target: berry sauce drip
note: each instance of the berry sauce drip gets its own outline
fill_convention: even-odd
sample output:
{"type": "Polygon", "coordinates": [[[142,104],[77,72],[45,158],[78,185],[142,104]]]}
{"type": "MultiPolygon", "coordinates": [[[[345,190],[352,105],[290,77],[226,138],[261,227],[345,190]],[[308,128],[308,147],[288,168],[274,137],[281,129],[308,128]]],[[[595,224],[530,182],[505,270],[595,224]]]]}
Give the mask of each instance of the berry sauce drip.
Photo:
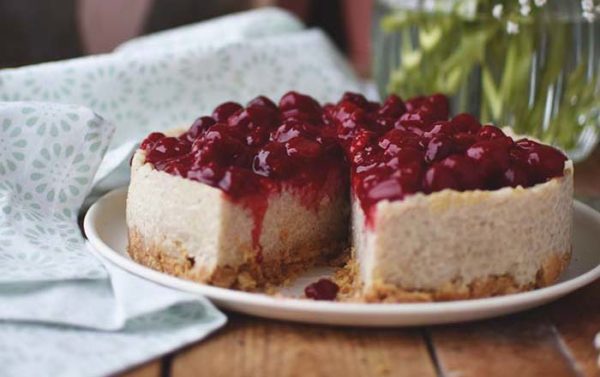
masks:
{"type": "Polygon", "coordinates": [[[336,298],[339,288],[337,284],[332,281],[328,279],[323,278],[314,283],[312,283],[305,287],[305,296],[312,299],[317,300],[325,300],[332,301],[336,298]]]}
{"type": "Polygon", "coordinates": [[[471,115],[462,113],[450,119],[448,99],[440,94],[416,97],[405,101],[392,94],[383,103],[371,102],[360,94],[346,93],[339,102],[322,106],[311,97],[290,91],[282,97],[277,105],[264,96],[257,97],[245,106],[228,101],[215,108],[211,116],[198,117],[188,131],[177,137],[168,137],[160,133],[152,133],[143,141],[141,148],[146,151],[146,160],[159,170],[220,188],[231,199],[249,208],[254,216],[253,243],[257,247],[269,194],[281,191],[284,186],[296,189],[307,206],[313,204],[328,182],[344,180],[349,170],[352,190],[366,214],[367,225],[372,225],[374,205],[381,200],[399,200],[418,192],[430,193],[448,189],[459,191],[476,190],[494,190],[504,187],[529,187],[563,175],[566,158],[558,149],[526,139],[514,140],[492,125],[482,125],[471,115]]]}

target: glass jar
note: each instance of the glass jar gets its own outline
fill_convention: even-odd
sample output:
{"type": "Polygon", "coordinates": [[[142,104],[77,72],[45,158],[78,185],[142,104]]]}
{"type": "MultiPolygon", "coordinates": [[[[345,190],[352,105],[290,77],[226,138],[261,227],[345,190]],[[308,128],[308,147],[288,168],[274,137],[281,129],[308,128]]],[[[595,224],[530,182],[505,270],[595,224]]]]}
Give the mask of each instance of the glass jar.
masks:
{"type": "Polygon", "coordinates": [[[404,98],[422,94],[440,92],[449,95],[453,113],[468,112],[478,116],[484,121],[502,126],[509,125],[519,134],[526,134],[561,147],[575,160],[582,160],[592,151],[598,140],[600,125],[600,26],[597,20],[599,6],[591,0],[376,0],[374,16],[374,74],[381,96],[394,92],[404,98]]]}

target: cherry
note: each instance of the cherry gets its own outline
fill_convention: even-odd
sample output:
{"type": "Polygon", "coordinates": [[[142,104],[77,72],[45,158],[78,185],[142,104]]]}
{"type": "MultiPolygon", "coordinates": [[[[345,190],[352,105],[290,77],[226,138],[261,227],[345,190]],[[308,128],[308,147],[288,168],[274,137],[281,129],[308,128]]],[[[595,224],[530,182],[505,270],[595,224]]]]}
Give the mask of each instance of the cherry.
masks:
{"type": "Polygon", "coordinates": [[[353,165],[361,167],[364,170],[369,169],[381,162],[379,155],[381,151],[368,144],[364,149],[356,151],[351,157],[351,161],[353,165]]]}
{"type": "Polygon", "coordinates": [[[256,174],[266,177],[277,177],[281,178],[290,176],[293,172],[293,165],[291,161],[287,156],[286,149],[281,143],[273,142],[269,142],[264,147],[259,150],[253,160],[252,169],[256,174]]]}
{"type": "Polygon", "coordinates": [[[380,148],[386,151],[387,154],[393,154],[403,146],[409,146],[417,148],[420,148],[420,138],[413,133],[406,131],[402,131],[398,129],[392,129],[382,136],[378,144],[380,148]]]}
{"type": "Polygon", "coordinates": [[[402,115],[396,123],[398,126],[407,128],[412,126],[413,127],[423,128],[425,126],[432,123],[434,120],[430,112],[422,110],[418,110],[415,112],[407,112],[402,115]]]}
{"type": "Polygon", "coordinates": [[[248,103],[246,107],[248,108],[253,107],[260,107],[268,109],[274,111],[278,111],[278,109],[277,105],[268,98],[264,96],[261,95],[253,99],[249,102],[248,103]]]}
{"type": "Polygon", "coordinates": [[[147,161],[153,164],[157,162],[184,155],[190,151],[190,144],[179,139],[174,137],[164,137],[161,139],[156,141],[148,151],[147,150],[146,159],[147,161]]]}
{"type": "Polygon", "coordinates": [[[347,140],[354,136],[357,128],[366,122],[366,114],[364,110],[353,103],[348,101],[342,101],[337,107],[333,114],[333,120],[337,127],[337,131],[338,137],[342,140],[347,140]]]}
{"type": "Polygon", "coordinates": [[[452,169],[439,163],[436,163],[428,168],[423,179],[423,188],[426,193],[430,193],[440,191],[446,189],[460,190],[461,187],[457,178],[453,173],[452,169]]]}
{"type": "Polygon", "coordinates": [[[479,129],[479,130],[477,134],[477,139],[480,140],[489,140],[493,139],[506,137],[506,136],[500,128],[490,125],[486,125],[479,129]]]}
{"type": "Polygon", "coordinates": [[[340,102],[345,101],[351,102],[355,104],[355,105],[364,109],[367,110],[369,109],[369,103],[368,101],[362,94],[350,92],[345,92],[342,97],[340,101],[340,102]]]}
{"type": "Polygon", "coordinates": [[[515,187],[519,186],[526,187],[530,186],[530,180],[529,175],[526,168],[521,165],[517,163],[513,163],[510,167],[503,172],[500,182],[501,186],[506,186],[515,187]]]}
{"type": "Polygon", "coordinates": [[[478,167],[471,159],[461,155],[453,155],[448,157],[447,157],[440,162],[440,165],[448,168],[456,179],[459,185],[461,190],[472,190],[485,188],[483,178],[479,172],[478,167]]]}
{"type": "Polygon", "coordinates": [[[454,129],[450,122],[446,121],[439,121],[434,123],[428,131],[424,132],[423,137],[430,139],[435,136],[442,134],[449,136],[452,136],[454,133],[454,129]]]}
{"type": "Polygon", "coordinates": [[[380,117],[376,119],[368,122],[368,128],[373,131],[380,135],[385,133],[394,128],[395,123],[396,119],[392,118],[380,117]]]}
{"type": "Polygon", "coordinates": [[[424,170],[421,161],[415,159],[411,160],[406,158],[406,157],[398,157],[396,163],[396,157],[390,161],[385,165],[393,169],[391,176],[399,180],[403,188],[404,194],[414,193],[420,191],[424,170]],[[395,168],[394,164],[400,165],[395,168]]]}
{"type": "Polygon", "coordinates": [[[534,142],[530,140],[519,140],[515,146],[515,150],[511,151],[511,155],[519,162],[524,163],[533,179],[536,183],[543,182],[555,177],[564,175],[564,165],[567,158],[562,152],[552,147],[534,142]]]}
{"type": "Polygon", "coordinates": [[[300,136],[291,139],[285,143],[285,147],[287,155],[294,158],[313,159],[318,157],[322,151],[320,144],[307,138],[300,136]]]}
{"type": "Polygon", "coordinates": [[[141,144],[140,147],[143,150],[148,150],[152,148],[155,144],[158,141],[164,138],[166,136],[162,133],[158,132],[153,132],[146,137],[141,144]]]}
{"type": "Polygon", "coordinates": [[[259,146],[264,144],[269,139],[270,131],[278,122],[278,113],[267,108],[257,106],[242,109],[231,115],[228,119],[228,125],[235,130],[234,133],[238,135],[240,140],[244,140],[248,146],[259,146]]]}
{"type": "Polygon", "coordinates": [[[334,301],[338,293],[339,289],[338,285],[328,279],[323,278],[314,283],[310,284],[306,287],[304,291],[306,297],[316,300],[321,300],[334,301]]]}
{"type": "Polygon", "coordinates": [[[264,145],[268,140],[269,142],[270,134],[268,128],[264,127],[256,127],[255,129],[248,131],[246,138],[246,145],[253,147],[260,146],[264,145]]]}
{"type": "Polygon", "coordinates": [[[221,123],[227,122],[227,119],[232,115],[238,111],[243,109],[241,105],[235,102],[225,102],[214,109],[212,114],[212,118],[217,122],[221,123]]]}
{"type": "Polygon", "coordinates": [[[463,153],[469,148],[476,142],[476,136],[470,133],[460,132],[453,135],[453,139],[456,152],[463,153]]]}
{"type": "Polygon", "coordinates": [[[213,161],[206,163],[200,163],[197,158],[192,164],[190,168],[187,173],[187,178],[198,181],[207,183],[212,185],[216,185],[222,178],[224,174],[224,169],[220,165],[213,161]]]}
{"type": "Polygon", "coordinates": [[[514,143],[522,150],[531,150],[543,145],[535,141],[528,139],[524,138],[526,139],[520,139],[514,143]]]}
{"type": "Polygon", "coordinates": [[[441,94],[435,94],[427,97],[427,108],[431,110],[432,116],[435,120],[446,120],[449,115],[449,103],[448,99],[445,95],[441,94]]]}
{"type": "Polygon", "coordinates": [[[235,139],[235,140],[240,141],[244,140],[244,133],[240,130],[230,127],[226,124],[221,123],[217,123],[211,127],[208,131],[204,133],[201,138],[204,141],[235,139]]]}
{"type": "Polygon", "coordinates": [[[502,174],[509,167],[510,163],[509,147],[505,141],[501,138],[479,141],[474,144],[466,151],[466,155],[477,163],[486,181],[490,182],[496,179],[498,175],[502,174]]]}
{"type": "Polygon", "coordinates": [[[272,141],[285,142],[294,137],[303,136],[317,140],[323,137],[324,129],[320,129],[312,124],[296,119],[286,119],[277,129],[271,132],[270,139],[272,141]]]}
{"type": "Polygon", "coordinates": [[[259,187],[258,183],[253,177],[251,172],[245,169],[233,166],[226,169],[221,179],[218,183],[218,186],[224,191],[238,197],[243,194],[250,194],[258,191],[259,187]]]}
{"type": "Polygon", "coordinates": [[[371,146],[375,143],[376,139],[376,135],[372,132],[367,130],[360,130],[357,134],[352,140],[349,150],[350,154],[353,155],[360,151],[364,150],[366,147],[371,146]]]}
{"type": "Polygon", "coordinates": [[[425,161],[429,163],[440,160],[451,154],[454,150],[454,144],[452,140],[449,136],[443,134],[439,134],[439,135],[432,137],[427,146],[425,153],[425,161]]]}
{"type": "Polygon", "coordinates": [[[253,124],[259,127],[264,127],[268,129],[271,129],[277,126],[280,122],[280,114],[278,110],[263,106],[254,105],[247,108],[246,111],[253,124]]]}
{"type": "Polygon", "coordinates": [[[462,132],[474,134],[478,132],[481,127],[481,125],[475,117],[470,114],[462,113],[455,116],[450,122],[456,132],[462,132]]]}
{"type": "Polygon", "coordinates": [[[406,116],[406,112],[399,120],[394,123],[394,128],[401,131],[407,131],[415,135],[421,137],[424,133],[425,124],[423,121],[419,120],[401,119],[406,116]]]}
{"type": "Polygon", "coordinates": [[[405,104],[407,112],[413,112],[417,110],[419,108],[426,102],[427,98],[424,96],[419,96],[409,99],[405,104]]]}
{"type": "Polygon", "coordinates": [[[207,131],[210,127],[216,123],[212,117],[204,116],[196,119],[188,131],[179,137],[183,137],[191,143],[192,142],[207,131]]]}
{"type": "Polygon", "coordinates": [[[392,155],[386,155],[389,159],[387,163],[388,166],[392,167],[396,170],[400,169],[405,166],[411,163],[416,163],[420,165],[423,163],[424,157],[424,152],[421,150],[414,147],[408,146],[404,146],[399,149],[392,155]]]}
{"type": "Polygon", "coordinates": [[[193,156],[187,154],[184,158],[176,159],[164,160],[160,162],[157,162],[157,168],[170,174],[185,177],[187,177],[192,165],[193,156]]]}
{"type": "Polygon", "coordinates": [[[406,112],[406,107],[404,103],[401,98],[391,93],[378,111],[378,116],[382,117],[391,118],[397,118],[406,112]]]}
{"type": "Polygon", "coordinates": [[[192,150],[198,153],[198,158],[204,161],[217,161],[221,163],[228,164],[235,162],[245,165],[240,161],[248,161],[248,149],[244,143],[238,138],[242,137],[233,129],[224,124],[216,124],[209,129],[209,131],[195,141],[192,146],[192,150]]]}
{"type": "Polygon", "coordinates": [[[318,102],[311,97],[292,91],[283,95],[279,103],[279,107],[283,114],[284,118],[294,118],[311,121],[318,122],[322,113],[322,109],[318,102]]]}

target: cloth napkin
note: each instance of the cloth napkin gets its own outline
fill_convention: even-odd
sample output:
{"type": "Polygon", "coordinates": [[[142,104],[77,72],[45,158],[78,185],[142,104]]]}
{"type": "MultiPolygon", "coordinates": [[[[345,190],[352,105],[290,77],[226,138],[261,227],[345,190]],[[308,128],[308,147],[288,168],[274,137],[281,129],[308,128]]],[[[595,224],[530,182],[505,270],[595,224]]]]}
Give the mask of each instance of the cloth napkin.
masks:
{"type": "Polygon", "coordinates": [[[268,8],[220,18],[132,40],[109,54],[0,71],[0,376],[93,376],[113,373],[201,339],[224,324],[226,319],[210,302],[201,297],[169,289],[124,272],[94,253],[81,235],[78,220],[83,208],[99,194],[127,182],[129,157],[139,141],[149,132],[188,125],[197,117],[208,113],[219,103],[228,100],[245,102],[259,94],[277,98],[289,90],[308,92],[321,101],[336,100],[344,90],[360,90],[355,76],[327,38],[319,30],[305,30],[296,18],[278,9],[268,8]]]}

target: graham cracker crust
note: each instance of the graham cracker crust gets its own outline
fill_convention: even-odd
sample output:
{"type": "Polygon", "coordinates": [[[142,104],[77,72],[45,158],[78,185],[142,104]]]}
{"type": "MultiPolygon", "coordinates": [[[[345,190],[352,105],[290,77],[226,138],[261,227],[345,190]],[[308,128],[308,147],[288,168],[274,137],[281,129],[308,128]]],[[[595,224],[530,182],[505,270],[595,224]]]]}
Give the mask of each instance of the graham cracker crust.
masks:
{"type": "Polygon", "coordinates": [[[231,288],[247,291],[260,291],[277,295],[278,288],[287,284],[300,274],[316,264],[325,264],[338,267],[333,280],[341,287],[336,301],[353,302],[388,303],[450,301],[498,296],[541,288],[553,284],[570,263],[571,250],[564,253],[556,253],[546,260],[537,272],[535,281],[524,285],[519,285],[511,275],[490,276],[464,284],[460,279],[450,282],[436,290],[413,290],[382,282],[375,282],[368,291],[364,291],[358,272],[358,265],[347,249],[335,258],[315,258],[298,262],[284,259],[275,263],[257,263],[254,258],[246,258],[246,262],[239,267],[229,266],[218,266],[211,270],[197,264],[188,256],[187,250],[181,250],[174,255],[166,252],[160,247],[154,244],[147,245],[137,231],[130,229],[128,251],[133,260],[152,269],[189,280],[221,287],[231,288]]]}
{"type": "Polygon", "coordinates": [[[569,264],[571,258],[572,250],[566,252],[554,254],[545,261],[537,272],[535,281],[524,285],[519,285],[511,275],[490,276],[476,280],[466,284],[458,279],[449,283],[435,290],[413,290],[382,282],[375,282],[368,291],[363,291],[363,287],[358,274],[358,265],[353,258],[343,268],[337,271],[334,281],[340,286],[339,301],[346,301],[394,303],[447,301],[483,298],[533,290],[553,284],[569,264]]]}
{"type": "MultiPolygon", "coordinates": [[[[311,258],[306,258],[300,261],[294,260],[290,254],[283,254],[279,260],[257,263],[255,251],[250,250],[245,253],[245,263],[239,266],[218,266],[212,269],[197,264],[185,249],[180,246],[169,252],[159,245],[152,243],[147,243],[137,230],[129,228],[129,241],[127,250],[132,259],[139,263],[152,269],[189,280],[221,287],[238,289],[245,291],[273,291],[274,286],[286,285],[297,276],[311,267],[333,255],[328,255],[311,258]]],[[[337,244],[335,245],[323,245],[318,249],[333,250],[334,255],[344,248],[337,244]]],[[[309,249],[305,254],[304,250],[300,250],[295,254],[302,255],[316,254],[309,249]]]]}

